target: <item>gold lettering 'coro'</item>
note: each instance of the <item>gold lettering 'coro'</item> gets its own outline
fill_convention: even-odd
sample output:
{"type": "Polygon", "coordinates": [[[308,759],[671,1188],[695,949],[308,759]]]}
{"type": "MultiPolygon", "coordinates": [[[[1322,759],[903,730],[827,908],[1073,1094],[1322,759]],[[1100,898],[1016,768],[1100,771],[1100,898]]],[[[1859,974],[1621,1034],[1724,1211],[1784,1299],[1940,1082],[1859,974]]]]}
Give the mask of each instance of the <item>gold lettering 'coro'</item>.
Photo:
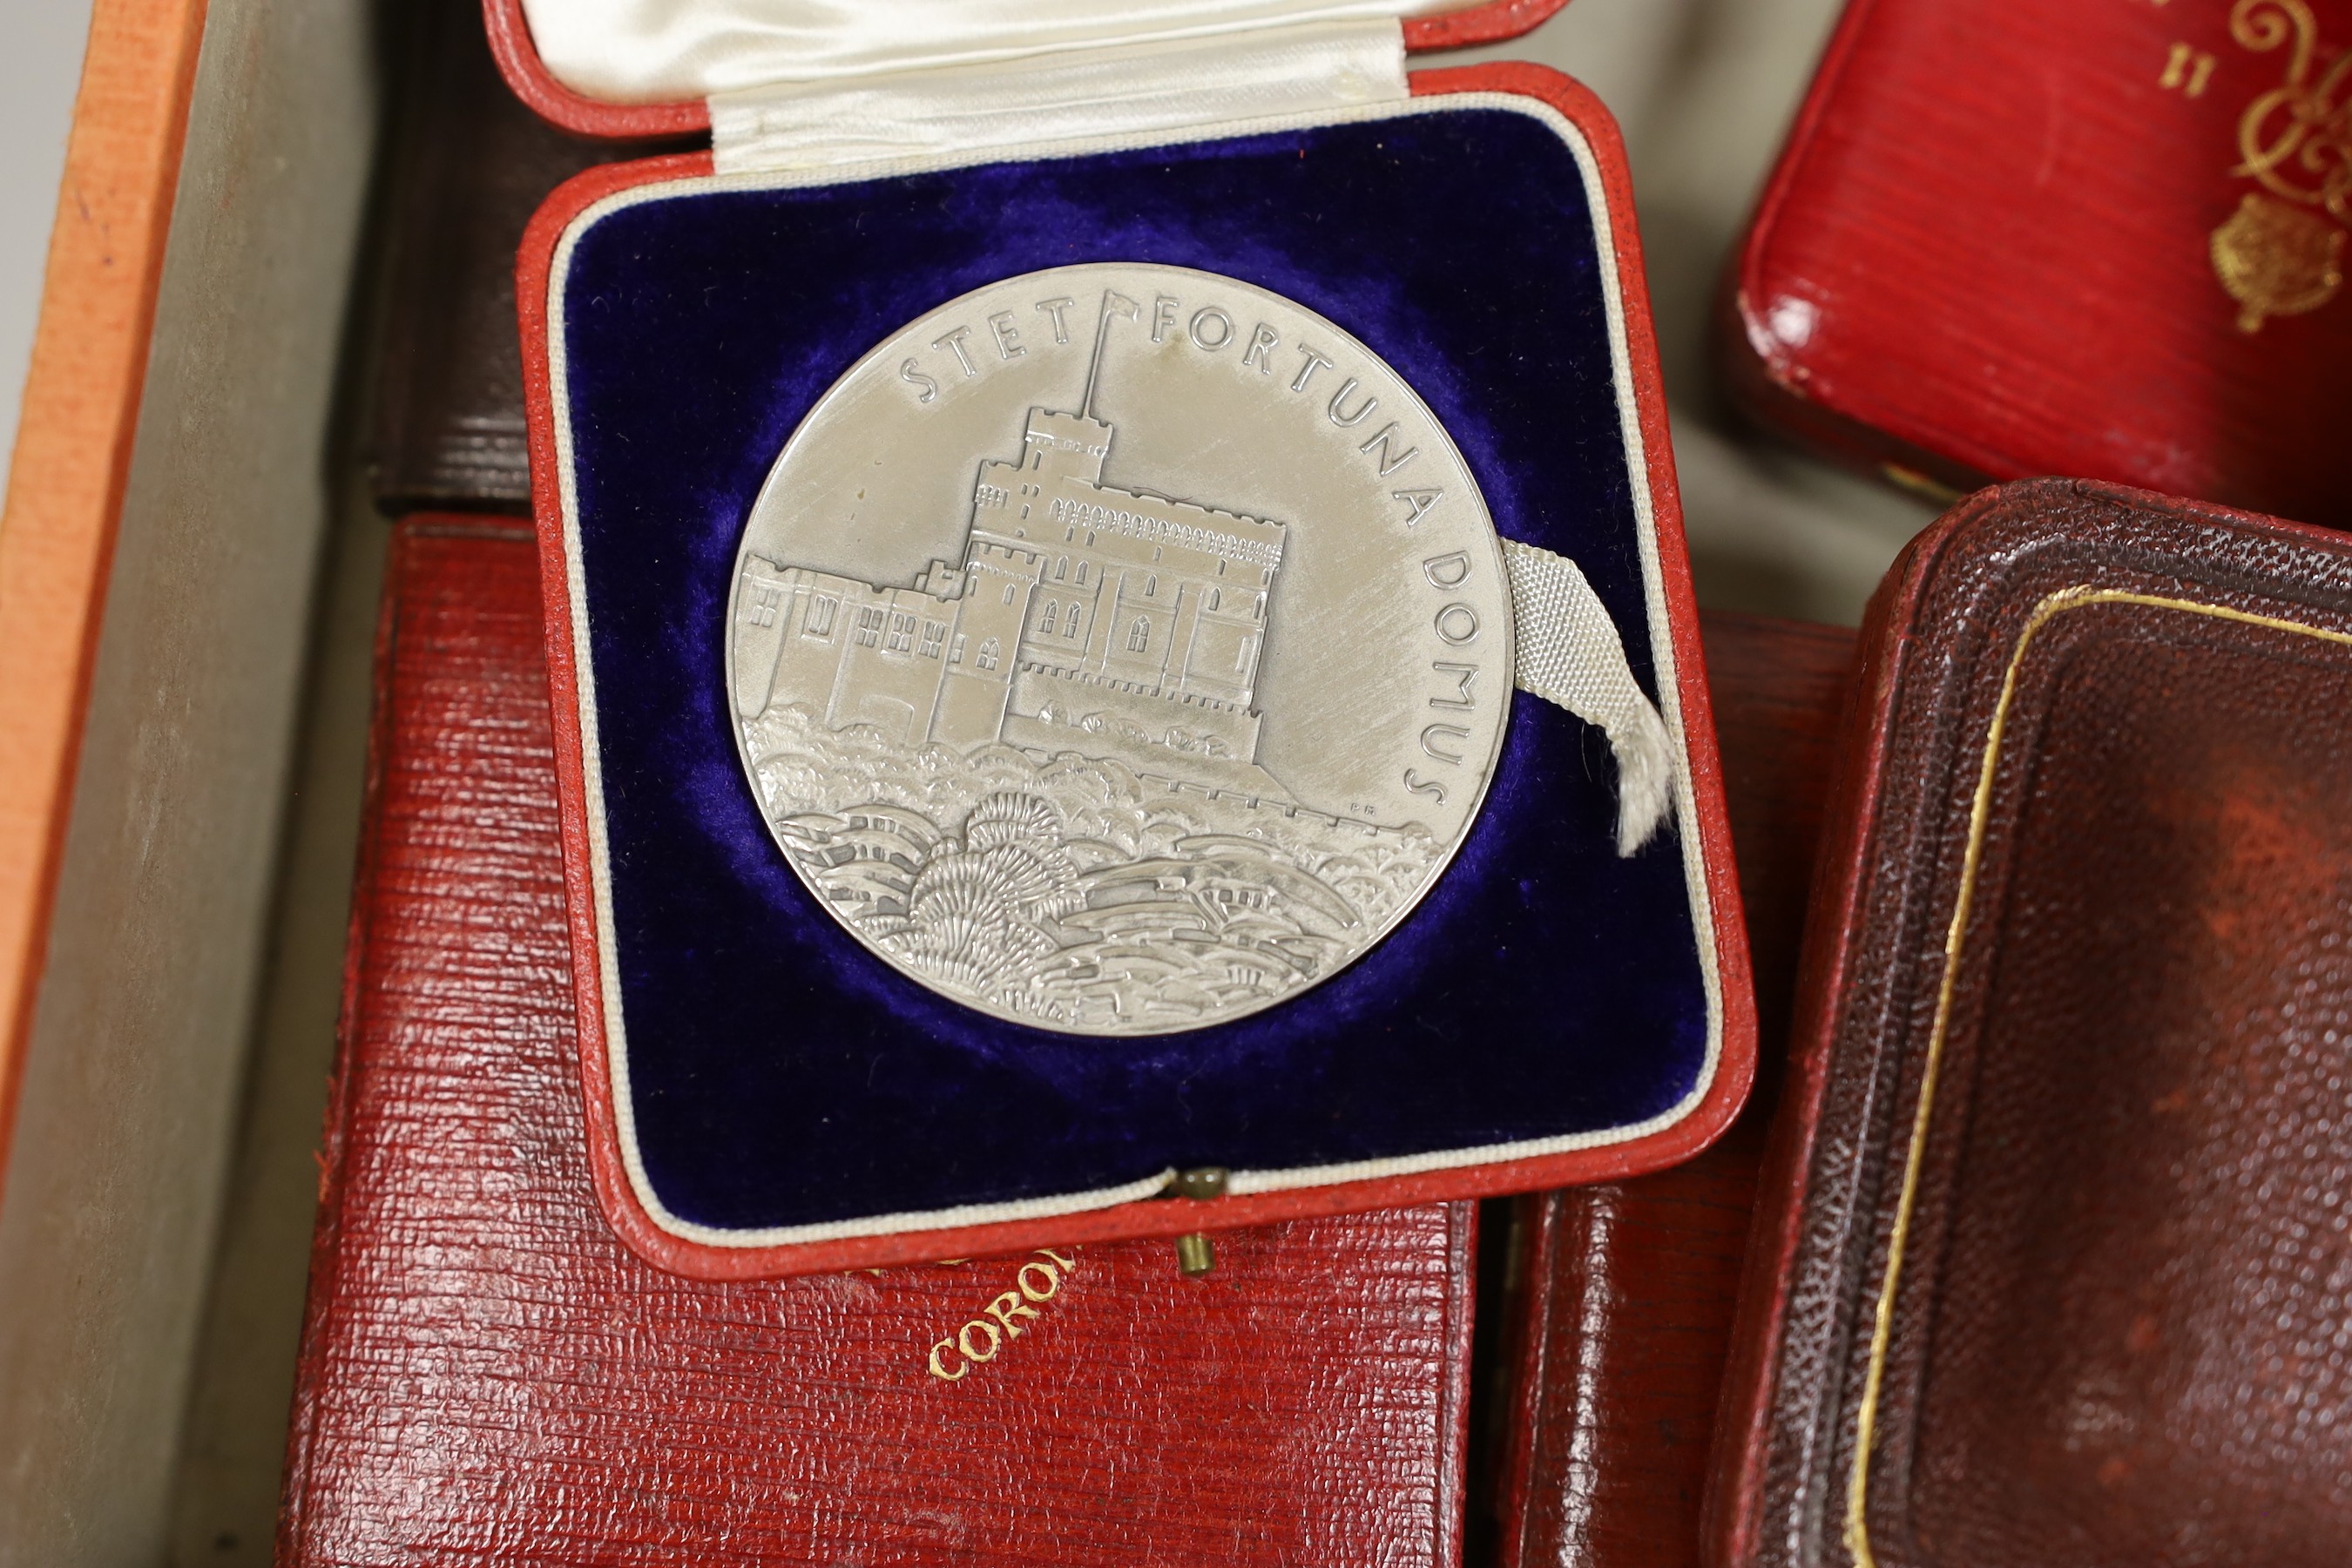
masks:
{"type": "Polygon", "coordinates": [[[1076,1258],[1041,1247],[1015,1271],[1012,1286],[986,1303],[977,1314],[952,1331],[931,1343],[926,1363],[929,1375],[952,1384],[968,1376],[975,1367],[992,1363],[1027,1331],[1043,1321],[1038,1307],[1057,1298],[1066,1277],[1076,1268],[1076,1258]]]}
{"type": "Polygon", "coordinates": [[[1027,1304],[1021,1292],[1016,1289],[1003,1293],[984,1310],[1000,1324],[1008,1337],[1017,1337],[1022,1331],[1015,1318],[1035,1319],[1039,1315],[1034,1308],[1027,1304]]]}

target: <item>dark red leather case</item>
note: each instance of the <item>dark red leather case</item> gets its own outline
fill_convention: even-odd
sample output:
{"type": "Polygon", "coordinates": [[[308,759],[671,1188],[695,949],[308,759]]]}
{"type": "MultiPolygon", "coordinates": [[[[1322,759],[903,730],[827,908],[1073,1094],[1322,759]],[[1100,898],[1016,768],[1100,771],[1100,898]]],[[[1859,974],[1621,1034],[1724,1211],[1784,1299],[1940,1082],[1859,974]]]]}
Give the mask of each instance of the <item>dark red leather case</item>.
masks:
{"type": "Polygon", "coordinates": [[[2094,1568],[2184,1564],[2310,1568],[2352,1559],[2352,542],[2319,530],[2090,483],[2039,481],[1978,495],[1914,542],[1875,601],[1807,942],[1790,1078],[1763,1178],[1706,1526],[1717,1568],[2094,1568]]]}
{"type": "Polygon", "coordinates": [[[435,507],[528,512],[531,498],[520,355],[515,327],[513,258],[531,214],[550,191],[581,171],[622,154],[566,134],[543,121],[508,90],[491,58],[476,0],[425,0],[403,7],[399,103],[393,119],[386,184],[380,369],[368,420],[365,455],[373,498],[388,512],[435,507]]]}
{"type": "Polygon", "coordinates": [[[446,518],[413,520],[397,534],[381,639],[370,799],[278,1561],[285,1564],[394,1563],[1452,1563],[1458,1561],[1475,1206],[1465,1204],[1302,1222],[1221,1237],[1217,1272],[1188,1283],[1166,1243],[1129,1243],[766,1283],[696,1282],[654,1268],[625,1247],[600,1215],[583,1137],[536,552],[528,531],[446,518]]]}
{"type": "Polygon", "coordinates": [[[1760,1071],[1757,1092],[1723,1140],[1688,1164],[1643,1178],[1517,1200],[1523,1250],[1505,1306],[1505,1435],[1493,1482],[1500,1568],[1573,1563],[1581,1568],[1685,1568],[1698,1562],[1698,1517],[1763,1145],[1785,1047],[1801,931],[1839,713],[1851,677],[1855,640],[1845,628],[1708,612],[1701,620],[1758,993],[1760,1071]]]}
{"type": "Polygon", "coordinates": [[[1732,381],[1759,416],[1853,460],[1965,489],[1990,479],[2061,473],[2135,484],[2336,526],[2352,525],[2352,450],[2339,437],[2352,403],[2341,369],[2352,349],[2352,300],[2340,297],[2352,189],[2344,122],[2352,6],[2344,0],[1852,0],[1734,264],[1725,343],[1732,381]]]}

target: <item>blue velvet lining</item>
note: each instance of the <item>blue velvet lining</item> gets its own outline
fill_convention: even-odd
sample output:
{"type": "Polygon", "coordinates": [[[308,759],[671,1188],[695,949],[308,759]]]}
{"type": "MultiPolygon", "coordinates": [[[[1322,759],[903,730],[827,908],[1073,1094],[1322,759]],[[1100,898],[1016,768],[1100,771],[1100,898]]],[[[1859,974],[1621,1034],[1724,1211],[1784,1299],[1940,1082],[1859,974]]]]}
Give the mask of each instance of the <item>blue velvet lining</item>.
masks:
{"type": "Polygon", "coordinates": [[[1072,1037],[1001,1023],[922,990],[861,948],[802,888],[761,824],[730,740],[721,674],[726,591],[747,509],[784,440],[816,397],[868,347],[940,301],[1009,275],[1084,260],[1173,263],[1228,274],[1286,295],[1355,333],[1417,388],[1461,445],[1503,533],[1573,556],[1619,622],[1638,679],[1656,689],[1593,228],[1574,154],[1542,121],[1504,110],[1465,109],[1236,140],[798,190],[708,192],[621,209],[584,233],[563,282],[570,405],[634,1121],[645,1172],[664,1205],[688,1222],[737,1231],[1095,1190],[1173,1166],[1286,1169],[1604,1131],[1646,1121],[1685,1099],[1704,1068],[1707,1011],[1680,847],[1669,834],[1630,860],[1613,854],[1614,771],[1601,736],[1544,702],[1517,696],[1496,784],[1454,866],[1397,931],[1335,981],[1240,1023],[1152,1039],[1072,1037]]]}

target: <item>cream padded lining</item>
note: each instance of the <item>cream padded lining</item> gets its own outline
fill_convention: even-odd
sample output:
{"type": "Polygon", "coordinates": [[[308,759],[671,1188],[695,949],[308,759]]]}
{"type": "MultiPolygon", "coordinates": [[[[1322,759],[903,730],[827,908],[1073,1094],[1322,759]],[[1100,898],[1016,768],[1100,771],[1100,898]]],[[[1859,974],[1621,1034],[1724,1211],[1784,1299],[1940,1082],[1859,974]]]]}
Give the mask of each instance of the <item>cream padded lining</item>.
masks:
{"type": "Polygon", "coordinates": [[[1303,22],[1402,17],[1462,9],[1479,0],[521,0],[537,51],[558,82],[587,98],[619,104],[679,102],[782,82],[818,82],[944,66],[1013,59],[1085,47],[1200,37],[1303,22]]]}
{"type": "Polygon", "coordinates": [[[1410,91],[1399,25],[1391,18],[1306,25],[810,84],[782,84],[709,100],[715,164],[720,173],[865,164],[878,170],[906,160],[1051,145],[1103,148],[1210,125],[1405,101],[1410,91]]]}

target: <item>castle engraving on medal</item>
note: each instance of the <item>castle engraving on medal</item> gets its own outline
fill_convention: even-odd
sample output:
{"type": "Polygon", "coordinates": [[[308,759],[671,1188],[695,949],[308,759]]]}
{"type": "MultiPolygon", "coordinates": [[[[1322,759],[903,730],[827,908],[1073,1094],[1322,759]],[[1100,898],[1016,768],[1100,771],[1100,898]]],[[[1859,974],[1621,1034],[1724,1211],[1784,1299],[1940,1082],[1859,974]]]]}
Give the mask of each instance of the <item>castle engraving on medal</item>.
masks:
{"type": "Polygon", "coordinates": [[[748,519],[728,607],[728,688],[740,755],[776,844],[815,900],[866,945],[919,983],[992,1016],[1096,1036],[1157,1034],[1235,1018],[1301,993],[1361,956],[1426,893],[1469,828],[1498,757],[1514,673],[1510,599],[1497,540],[1475,480],[1436,418],[1393,371],[1330,322],[1263,289],[1204,272],[1146,265],[1086,265],[1014,278],[945,304],[872,351],[827,393],[787,442],[748,519]]]}

